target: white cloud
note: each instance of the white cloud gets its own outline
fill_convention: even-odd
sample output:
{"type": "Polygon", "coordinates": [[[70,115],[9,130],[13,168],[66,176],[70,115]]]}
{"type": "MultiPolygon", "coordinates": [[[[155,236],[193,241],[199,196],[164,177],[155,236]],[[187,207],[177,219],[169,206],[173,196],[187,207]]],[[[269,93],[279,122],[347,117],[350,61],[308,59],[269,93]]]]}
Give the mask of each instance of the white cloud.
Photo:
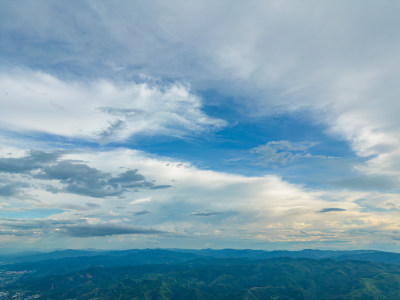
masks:
{"type": "MultiPolygon", "coordinates": [[[[336,240],[345,239],[350,245],[354,241],[366,244],[380,239],[380,236],[374,239],[370,236],[366,239],[364,232],[377,231],[388,233],[398,225],[398,220],[391,210],[398,194],[389,194],[366,192],[352,192],[340,191],[330,192],[318,190],[311,190],[301,186],[291,184],[276,176],[249,177],[199,169],[189,164],[149,156],[142,152],[122,149],[107,152],[80,154],[72,154],[69,158],[85,160],[104,171],[117,170],[118,161],[124,161],[125,168],[137,168],[147,178],[152,178],[159,184],[171,184],[172,187],[164,190],[142,191],[134,193],[132,197],[127,195],[127,199],[145,199],[151,197],[151,201],[131,205],[133,210],[147,210],[155,213],[144,224],[152,225],[157,224],[158,229],[170,231],[185,235],[203,235],[212,236],[214,231],[223,232],[223,237],[234,239],[239,237],[253,241],[262,236],[261,240],[277,241],[336,240]],[[210,212],[220,212],[213,221],[191,216],[192,211],[210,212]],[[322,214],[318,211],[332,207],[344,209],[342,211],[329,214],[322,214]],[[317,232],[328,237],[315,237],[311,232],[317,232]],[[381,205],[373,206],[373,203],[385,203],[383,211],[381,205]],[[299,232],[307,227],[308,234],[299,232]]],[[[118,206],[126,200],[120,199],[118,206]]]]}
{"type": "MultiPolygon", "coordinates": [[[[139,73],[164,78],[178,78],[192,83],[195,88],[213,88],[224,94],[247,99],[242,105],[247,107],[246,114],[266,115],[307,110],[315,122],[329,127],[329,132],[349,142],[356,153],[363,157],[376,156],[359,169],[366,172],[400,174],[396,163],[399,151],[399,72],[397,66],[399,60],[400,46],[397,29],[400,25],[398,16],[400,9],[398,2],[352,1],[351,3],[334,1],[327,2],[303,1],[298,3],[277,1],[236,3],[217,2],[185,3],[172,1],[147,4],[132,2],[115,3],[92,1],[80,3],[80,7],[44,2],[4,5],[1,21],[9,40],[13,38],[12,32],[23,32],[27,39],[23,41],[39,41],[8,51],[9,59],[51,69],[62,62],[77,69],[82,68],[91,76],[105,70],[121,77],[129,77],[139,73]],[[56,43],[61,47],[59,51],[46,51],[39,62],[37,54],[49,44],[56,43]]],[[[221,121],[212,120],[201,113],[197,98],[185,87],[172,85],[163,91],[156,87],[134,84],[123,87],[100,81],[89,84],[66,83],[47,76],[37,74],[31,79],[11,77],[10,88],[18,89],[25,100],[27,92],[21,85],[31,88],[41,100],[37,109],[24,100],[27,109],[15,115],[14,108],[2,109],[2,121],[13,127],[29,123],[29,128],[65,135],[94,136],[118,133],[121,139],[138,132],[161,132],[181,136],[184,132],[222,125],[221,121]],[[143,110],[151,116],[147,118],[132,111],[132,120],[127,120],[116,110],[107,110],[111,100],[118,108],[143,110]],[[73,107],[56,101],[60,90],[68,100],[76,99],[73,107]],[[127,100],[138,96],[150,98],[148,106],[127,100]],[[52,127],[39,117],[42,113],[51,121],[52,127]],[[38,118],[33,121],[30,112],[36,111],[38,118]],[[167,103],[173,107],[161,106],[160,102],[167,103]],[[42,97],[44,91],[53,98],[42,97]],[[177,95],[183,102],[172,100],[177,95]],[[100,105],[92,105],[94,97],[100,105]],[[66,110],[60,118],[61,107],[66,110]],[[18,119],[10,120],[14,114],[18,119]],[[175,109],[183,104],[182,109],[175,109]]]]}
{"type": "MultiPolygon", "coordinates": [[[[400,131],[399,70],[400,40],[398,36],[400,5],[392,1],[317,2],[247,1],[243,4],[220,1],[206,2],[158,2],[150,5],[137,2],[82,2],[79,7],[53,3],[28,1],[23,4],[6,2],[0,21],[8,39],[23,31],[25,39],[18,39],[18,48],[6,43],[8,61],[45,69],[54,74],[62,64],[93,77],[105,70],[112,73],[110,77],[132,78],[139,74],[190,82],[195,89],[215,89],[221,94],[240,98],[232,105],[239,105],[245,116],[308,112],[312,122],[327,126],[327,132],[347,141],[358,156],[365,158],[367,162],[358,166],[359,170],[368,174],[382,174],[400,178],[400,131]],[[59,45],[58,50],[49,51],[47,45],[59,45]]],[[[220,232],[247,230],[249,238],[254,238],[256,231],[261,239],[289,240],[288,236],[294,239],[343,239],[359,243],[384,237],[365,233],[369,231],[390,230],[399,225],[395,215],[388,208],[396,209],[397,194],[382,194],[343,192],[333,195],[328,192],[308,190],[284,181],[276,176],[248,177],[201,170],[187,164],[148,157],[141,152],[122,151],[82,154],[69,157],[87,161],[104,172],[116,172],[116,158],[126,161],[126,167],[140,170],[146,177],[155,179],[157,183],[174,185],[171,189],[132,193],[130,201],[151,197],[152,201],[141,203],[140,210],[162,210],[174,205],[173,209],[163,211],[162,218],[152,220],[162,227],[193,232],[196,224],[200,235],[214,232],[216,225],[205,225],[177,218],[179,211],[187,218],[192,211],[221,211],[225,209],[239,214],[221,214],[220,232]],[[356,201],[366,198],[372,199],[382,211],[370,211],[356,201]],[[324,209],[334,207],[347,210],[333,214],[313,214],[324,209]],[[308,232],[309,236],[299,235],[299,229],[308,232]]],[[[202,111],[200,99],[185,86],[174,84],[163,87],[137,83],[123,84],[97,80],[86,83],[62,80],[43,73],[27,72],[2,72],[0,120],[3,127],[12,130],[35,130],[72,137],[96,139],[107,138],[123,139],[138,133],[180,135],[223,126],[224,122],[207,117],[202,111]]],[[[45,203],[80,202],[80,197],[61,194],[55,200],[51,192],[36,193],[45,203]]],[[[100,202],[110,211],[117,205],[124,205],[125,199],[113,199],[113,204],[100,202]]],[[[145,216],[152,219],[155,213],[145,216]]]]}
{"type": "Polygon", "coordinates": [[[98,80],[86,83],[64,81],[44,73],[28,71],[14,71],[0,74],[0,89],[2,93],[0,103],[0,123],[2,128],[12,132],[47,133],[73,138],[80,138],[104,142],[126,139],[136,134],[183,136],[204,131],[219,129],[225,125],[224,121],[208,117],[202,110],[201,98],[191,93],[189,87],[179,84],[154,85],[146,83],[136,83],[132,82],[117,84],[104,80],[98,80]]]}
{"type": "MultiPolygon", "coordinates": [[[[367,244],[382,239],[380,236],[366,238],[364,232],[374,231],[388,234],[400,224],[392,210],[397,208],[395,201],[397,194],[383,194],[367,192],[330,192],[308,189],[298,185],[291,184],[274,175],[249,177],[199,169],[189,164],[158,157],[153,157],[139,151],[124,149],[97,152],[64,153],[61,160],[81,161],[105,174],[117,175],[129,169],[137,170],[149,180],[154,180],[156,184],[169,184],[173,186],[165,189],[149,189],[127,190],[123,195],[98,198],[70,193],[60,190],[57,194],[44,190],[43,184],[57,185],[57,181],[38,178],[32,179],[19,176],[18,180],[28,180],[31,186],[24,190],[30,197],[17,201],[11,200],[6,210],[43,209],[63,209],[64,213],[54,213],[42,219],[47,220],[70,221],[79,224],[90,222],[91,225],[112,223],[136,227],[167,231],[174,235],[190,238],[194,236],[201,237],[208,241],[221,236],[228,240],[242,239],[251,242],[263,241],[276,242],[290,241],[295,242],[312,242],[319,243],[325,241],[346,240],[347,246],[351,248],[354,241],[367,244]],[[337,210],[333,212],[325,213],[319,212],[333,207],[337,210]],[[378,201],[383,204],[378,206],[372,204],[378,201]],[[146,214],[137,214],[138,211],[146,211],[146,214]],[[199,211],[203,216],[192,215],[199,211]]],[[[53,232],[52,223],[48,221],[45,235],[37,234],[35,238],[40,241],[53,232]]],[[[103,246],[107,247],[108,243],[104,239],[103,246]]],[[[141,237],[143,243],[147,238],[141,237]]]]}

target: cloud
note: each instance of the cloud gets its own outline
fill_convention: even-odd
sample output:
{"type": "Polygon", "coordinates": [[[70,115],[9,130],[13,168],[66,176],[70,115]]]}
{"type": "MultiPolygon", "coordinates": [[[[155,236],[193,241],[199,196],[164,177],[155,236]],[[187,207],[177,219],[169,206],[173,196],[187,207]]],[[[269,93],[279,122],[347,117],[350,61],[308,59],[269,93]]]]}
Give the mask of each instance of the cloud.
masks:
{"type": "Polygon", "coordinates": [[[32,232],[28,231],[14,231],[16,230],[10,231],[4,230],[0,230],[0,235],[15,236],[24,237],[28,236],[32,236],[32,232]]]}
{"type": "Polygon", "coordinates": [[[52,180],[56,179],[65,185],[64,191],[70,193],[85,195],[93,197],[97,197],[118,196],[123,194],[128,189],[148,188],[155,189],[160,188],[152,182],[147,181],[144,176],[138,173],[137,170],[129,170],[114,177],[110,173],[105,173],[81,163],[77,163],[65,160],[55,165],[45,167],[36,177],[42,179],[52,180]]]}
{"type": "Polygon", "coordinates": [[[386,192],[390,190],[394,190],[398,189],[399,185],[397,178],[387,175],[366,175],[360,172],[355,176],[351,177],[347,177],[331,182],[333,186],[342,188],[346,188],[356,190],[378,190],[386,192]]]}
{"type": "MultiPolygon", "coordinates": [[[[7,3],[2,3],[0,20],[6,46],[1,53],[8,65],[23,65],[42,72],[25,71],[3,72],[1,90],[6,100],[0,108],[3,128],[20,131],[33,130],[71,137],[78,137],[107,141],[126,139],[130,135],[139,133],[152,134],[157,133],[180,136],[190,133],[221,128],[225,122],[206,116],[201,109],[202,102],[189,88],[175,84],[163,84],[172,78],[178,82],[190,82],[194,90],[216,90],[223,95],[231,96],[233,103],[228,103],[244,115],[250,117],[289,113],[292,117],[305,112],[309,121],[327,127],[326,132],[348,142],[358,156],[366,158],[367,162],[359,165],[357,169],[366,174],[384,174],[400,177],[399,165],[400,145],[397,138],[399,125],[398,115],[399,71],[396,67],[400,45],[396,35],[398,4],[391,2],[379,3],[356,1],[352,3],[317,3],[310,1],[296,4],[272,1],[267,3],[254,1],[249,5],[237,3],[231,7],[231,15],[226,15],[224,2],[177,5],[175,1],[151,5],[134,3],[113,4],[88,2],[82,3],[77,7],[67,7],[62,4],[49,5],[44,0],[40,5],[7,3]],[[110,79],[122,78],[121,83],[96,79],[99,74],[109,74],[110,79]],[[58,69],[68,81],[47,74],[56,74],[58,69]],[[84,75],[86,83],[79,83],[77,74],[84,75]],[[63,22],[61,15],[79,22],[63,22]],[[184,99],[180,105],[172,99],[184,99]],[[341,16],[341,23],[337,23],[337,16],[341,16]],[[46,24],[53,24],[51,30],[46,24]],[[55,51],[54,42],[59,46],[55,51]]],[[[277,161],[290,161],[290,157],[278,156],[277,161]]]]}
{"type": "Polygon", "coordinates": [[[30,150],[25,156],[16,158],[11,157],[9,158],[0,158],[0,172],[17,173],[26,173],[31,171],[42,167],[57,160],[61,156],[62,152],[58,151],[50,152],[46,152],[34,150],[30,150]]]}
{"type": "MultiPolygon", "coordinates": [[[[152,215],[141,221],[150,226],[157,224],[157,228],[170,232],[183,235],[206,235],[213,236],[215,230],[219,230],[224,237],[228,239],[240,236],[254,239],[258,232],[263,232],[262,236],[268,236],[269,240],[284,240],[285,236],[282,232],[286,231],[290,232],[298,228],[309,228],[310,225],[316,231],[326,233],[336,228],[344,228],[338,223],[341,217],[325,214],[315,214],[315,209],[320,210],[331,207],[332,203],[349,211],[349,215],[343,216],[351,226],[368,227],[366,223],[353,224],[362,215],[366,218],[372,218],[379,217],[372,212],[359,213],[360,208],[354,201],[366,196],[366,193],[359,194],[355,192],[342,192],[332,193],[304,188],[287,182],[276,176],[244,176],[199,169],[190,164],[149,156],[142,152],[124,149],[88,154],[79,158],[105,169],[118,166],[118,161],[123,161],[126,168],[131,169],[135,166],[144,176],[153,178],[158,182],[174,181],[174,186],[167,191],[153,189],[140,191],[131,198],[128,193],[126,197],[131,203],[128,209],[152,211],[152,215]],[[208,217],[222,215],[223,211],[231,211],[211,224],[208,217]],[[245,234],[240,230],[247,230],[245,234]],[[187,211],[194,212],[188,215],[187,211]]],[[[78,159],[78,155],[70,158],[78,159]]]]}
{"type": "Polygon", "coordinates": [[[99,208],[102,206],[96,203],[92,203],[88,202],[90,203],[86,203],[87,206],[92,209],[99,208]]]}
{"type": "MultiPolygon", "coordinates": [[[[230,14],[226,14],[226,2],[154,2],[122,2],[117,5],[108,2],[90,1],[71,6],[44,1],[0,2],[0,25],[4,46],[0,50],[2,66],[0,80],[0,128],[2,132],[23,133],[33,136],[41,133],[102,143],[113,141],[130,141],[129,137],[137,135],[162,135],[183,137],[220,129],[227,123],[207,115],[202,105],[216,105],[214,98],[200,97],[196,92],[215,91],[221,96],[217,104],[234,111],[246,121],[257,122],[262,117],[281,115],[304,119],[333,137],[347,142],[360,159],[356,169],[367,178],[337,183],[342,187],[358,186],[359,190],[337,191],[315,190],[288,182],[277,176],[243,176],[199,169],[189,164],[156,158],[130,151],[72,154],[69,168],[88,172],[89,178],[80,183],[77,176],[42,180],[54,184],[53,192],[72,190],[74,194],[53,194],[37,187],[38,178],[32,178],[30,190],[36,197],[37,204],[50,206],[68,202],[75,205],[89,201],[102,203],[98,219],[114,218],[119,223],[124,216],[111,216],[109,212],[125,205],[120,193],[133,200],[129,208],[153,211],[146,226],[156,226],[197,237],[211,235],[233,240],[238,237],[262,243],[281,241],[328,243],[344,241],[353,248],[371,242],[384,243],[383,234],[367,235],[366,232],[383,233],[400,226],[396,214],[398,194],[374,193],[365,189],[375,179],[384,190],[384,178],[394,178],[389,182],[394,186],[400,181],[399,102],[398,66],[400,45],[396,29],[400,26],[398,2],[367,2],[355,0],[351,3],[304,1],[300,3],[277,1],[252,1],[230,5],[230,14]],[[139,169],[146,182],[173,184],[167,191],[149,185],[142,189],[128,187],[141,181],[124,182],[122,177],[137,176],[132,172],[122,176],[121,161],[131,170],[139,169]],[[239,212],[221,221],[217,226],[208,224],[201,218],[188,218],[186,212],[228,211],[239,212]],[[345,214],[314,213],[338,206],[346,210],[345,214]],[[298,233],[306,227],[309,237],[301,237],[298,233]],[[176,202],[188,205],[184,210],[176,202]],[[100,183],[105,186],[96,190],[95,186],[100,183]]],[[[276,140],[276,144],[266,144],[253,153],[269,164],[283,165],[308,155],[306,150],[276,140]]],[[[0,162],[8,174],[20,175],[41,172],[62,162],[36,163],[8,160],[0,162]]],[[[62,213],[68,218],[87,217],[86,211],[62,213]]],[[[288,128],[293,133],[302,128],[288,128]]]]}
{"type": "Polygon", "coordinates": [[[55,165],[49,166],[42,169],[41,172],[36,175],[37,178],[49,180],[58,180],[65,185],[64,192],[73,193],[95,197],[102,197],[120,195],[122,190],[114,187],[107,182],[111,177],[111,175],[90,167],[85,164],[68,161],[62,161],[55,165]]]}
{"type": "MultiPolygon", "coordinates": [[[[400,25],[398,18],[399,6],[393,2],[378,3],[357,1],[351,3],[305,1],[301,3],[269,2],[250,1],[250,5],[241,3],[231,4],[231,14],[226,15],[226,2],[186,4],[172,2],[151,5],[132,3],[114,4],[86,2],[77,7],[66,7],[61,4],[34,6],[28,2],[22,7],[8,3],[3,5],[1,21],[8,47],[3,56],[10,61],[25,62],[38,68],[52,70],[62,62],[74,71],[89,74],[110,73],[117,77],[134,77],[144,72],[147,77],[176,78],[189,82],[197,89],[214,89],[225,95],[232,96],[234,103],[243,114],[250,117],[289,113],[293,115],[306,111],[311,121],[327,127],[327,132],[348,142],[357,155],[368,158],[368,163],[358,166],[364,173],[399,175],[400,146],[397,138],[399,125],[398,115],[399,71],[396,67],[400,45],[395,29],[400,25]],[[60,11],[65,15],[80,21],[72,23],[61,22],[60,11]],[[47,51],[48,43],[61,45],[59,51],[47,51]],[[23,33],[24,39],[14,40],[23,33]],[[341,22],[337,23],[337,16],[341,16],[341,22]],[[54,24],[50,30],[46,24],[54,24]],[[251,99],[244,102],[236,99],[251,99]]],[[[92,127],[90,137],[95,132],[103,139],[124,135],[132,128],[127,121],[133,115],[141,121],[147,110],[139,106],[129,106],[117,107],[105,102],[100,108],[107,120],[97,127],[91,118],[91,126],[76,126],[86,131],[92,127]]],[[[75,122],[62,122],[66,124],[81,124],[85,118],[81,118],[75,122]]],[[[286,157],[275,157],[279,161],[286,161],[286,157]]],[[[169,127],[164,132],[173,133],[169,127]]]]}
{"type": "Polygon", "coordinates": [[[122,173],[115,177],[108,180],[108,183],[112,185],[117,186],[121,188],[129,188],[144,187],[142,186],[149,187],[153,187],[154,184],[145,181],[145,177],[137,172],[137,170],[129,170],[123,173],[122,173]]]}
{"type": "Polygon", "coordinates": [[[108,224],[98,224],[94,225],[90,225],[68,226],[62,228],[61,233],[68,236],[75,237],[86,237],[107,236],[111,235],[132,234],[136,234],[155,235],[165,234],[166,232],[158,230],[152,229],[148,229],[124,225],[108,224]]]}
{"type": "Polygon", "coordinates": [[[136,204],[150,202],[152,199],[149,197],[145,197],[147,198],[142,198],[136,199],[130,202],[130,204],[136,204]]]}
{"type": "Polygon", "coordinates": [[[20,195],[22,189],[24,188],[28,188],[30,185],[27,183],[19,181],[14,181],[16,182],[8,182],[4,183],[4,182],[0,184],[0,197],[4,197],[8,198],[13,197],[20,195]]]}
{"type": "Polygon", "coordinates": [[[76,221],[68,220],[61,220],[41,219],[43,220],[37,219],[0,219],[0,230],[6,232],[13,233],[13,235],[18,235],[18,234],[26,236],[31,235],[29,236],[39,235],[42,233],[48,233],[55,232],[54,230],[58,228],[63,226],[70,225],[82,222],[82,220],[74,220],[76,221]]]}
{"type": "Polygon", "coordinates": [[[346,209],[340,208],[324,208],[319,211],[317,212],[321,213],[334,212],[339,212],[346,211],[346,209]]]}
{"type": "Polygon", "coordinates": [[[18,195],[21,189],[28,187],[32,183],[23,181],[17,174],[23,174],[25,178],[38,179],[47,183],[42,184],[43,189],[54,194],[62,192],[83,195],[97,198],[113,196],[120,196],[128,190],[133,189],[159,189],[171,187],[168,185],[156,185],[153,181],[149,181],[136,170],[130,170],[114,175],[108,172],[103,172],[84,163],[75,160],[61,159],[66,152],[56,151],[52,152],[30,151],[25,156],[6,158],[0,158],[0,172],[7,173],[11,173],[8,178],[6,183],[0,184],[0,196],[7,197],[18,195]],[[62,184],[57,186],[52,185],[55,180],[62,184]]]}
{"type": "Polygon", "coordinates": [[[85,237],[106,236],[124,234],[163,235],[167,233],[165,231],[136,227],[124,224],[103,223],[95,224],[87,224],[85,220],[53,220],[13,219],[0,220],[0,235],[5,235],[39,237],[43,235],[43,234],[53,236],[58,235],[74,237],[85,237]]]}
{"type": "Polygon", "coordinates": [[[201,216],[206,217],[218,215],[224,214],[221,212],[192,212],[194,213],[190,213],[189,215],[194,216],[201,216]]]}
{"type": "Polygon", "coordinates": [[[115,83],[100,79],[85,83],[64,81],[48,74],[30,71],[11,71],[4,73],[0,73],[0,89],[3,93],[5,101],[0,101],[0,128],[12,132],[33,134],[38,133],[43,133],[72,138],[77,138],[104,143],[125,140],[136,134],[166,135],[181,137],[205,131],[217,130],[225,126],[226,122],[206,115],[202,110],[202,101],[199,96],[192,94],[189,87],[178,83],[172,83],[160,85],[130,82],[126,83],[115,83]]]}
{"type": "Polygon", "coordinates": [[[138,211],[133,213],[134,216],[139,216],[144,215],[151,214],[151,212],[147,210],[141,210],[143,211],[138,211]]]}
{"type": "Polygon", "coordinates": [[[250,154],[251,153],[258,155],[259,163],[264,165],[285,164],[289,163],[298,158],[313,157],[312,155],[306,152],[309,148],[313,147],[319,143],[312,142],[297,142],[297,143],[286,141],[270,141],[264,145],[258,146],[250,150],[250,154]]]}
{"type": "Polygon", "coordinates": [[[225,95],[232,96],[234,102],[245,115],[297,114],[306,111],[310,120],[328,127],[328,132],[349,142],[356,153],[363,157],[375,156],[365,166],[364,172],[383,173],[394,172],[398,175],[399,144],[397,138],[399,124],[398,117],[399,71],[396,67],[400,45],[395,29],[400,23],[397,17],[399,6],[394,1],[382,3],[355,1],[351,3],[305,1],[301,3],[269,2],[250,1],[250,5],[239,3],[231,6],[231,14],[226,15],[226,2],[186,4],[174,2],[150,4],[125,2],[118,4],[85,2],[73,7],[67,7],[61,3],[49,5],[45,0],[35,6],[27,1],[23,6],[13,3],[2,3],[0,21],[6,47],[2,50],[1,55],[8,64],[22,65],[55,73],[60,70],[74,79],[78,73],[90,78],[110,73],[110,77],[137,80],[131,88],[108,82],[95,81],[88,84],[60,80],[42,73],[11,75],[7,71],[3,77],[3,94],[10,98],[15,92],[24,96],[14,99],[16,105],[1,106],[3,124],[15,129],[43,131],[66,136],[84,136],[96,139],[120,139],[138,132],[152,133],[181,134],[191,130],[190,124],[196,124],[203,129],[219,123],[201,113],[188,97],[172,97],[188,100],[182,102],[194,109],[168,110],[178,102],[165,100],[173,89],[141,84],[139,78],[175,79],[191,83],[196,90],[214,89],[225,95]],[[39,117],[41,113],[55,116],[51,122],[39,117]],[[144,101],[129,95],[151,95],[144,101]],[[15,107],[22,107],[18,101],[23,101],[26,109],[18,111],[15,107]],[[40,101],[27,101],[23,98],[35,99],[44,94],[40,101]],[[156,107],[164,112],[159,114],[148,107],[156,107]],[[104,100],[103,94],[110,95],[110,101],[104,100]],[[76,19],[78,22],[64,22],[65,19],[76,19]],[[202,117],[211,123],[202,124],[202,117]],[[136,94],[141,85],[144,92],[136,94]],[[100,106],[94,105],[91,99],[95,99],[100,106]],[[341,16],[341,22],[337,23],[337,16],[341,16]],[[238,101],[243,98],[252,100],[238,101]],[[31,113],[25,118],[26,111],[31,113]]]}
{"type": "MultiPolygon", "coordinates": [[[[245,240],[254,243],[313,243],[317,245],[346,241],[340,247],[350,247],[356,242],[363,245],[380,240],[384,241],[384,234],[366,238],[361,230],[387,233],[400,225],[394,212],[398,195],[359,191],[331,191],[315,190],[290,183],[277,176],[246,176],[200,169],[188,163],[149,155],[141,151],[120,148],[104,151],[72,152],[60,157],[57,161],[44,167],[58,166],[62,162],[69,162],[64,171],[60,167],[44,179],[26,177],[32,184],[23,191],[37,196],[37,200],[9,201],[9,206],[3,206],[8,210],[24,210],[24,219],[1,219],[0,228],[4,233],[0,240],[13,238],[18,243],[25,243],[21,236],[29,236],[31,245],[46,245],[51,248],[55,241],[67,246],[74,237],[97,237],[97,246],[102,247],[130,246],[132,242],[128,234],[134,234],[138,245],[145,247],[150,237],[167,246],[179,245],[186,246],[192,242],[180,242],[173,236],[195,239],[197,247],[204,247],[206,242],[215,241],[222,246],[229,241],[245,240]],[[82,180],[88,185],[98,180],[109,189],[124,190],[124,195],[109,195],[105,197],[93,197],[84,193],[80,194],[61,192],[69,183],[82,180]],[[139,181],[150,177],[156,182],[175,183],[170,189],[130,188],[130,181],[139,181]],[[28,209],[46,208],[51,210],[63,208],[63,211],[54,211],[36,219],[35,214],[29,214],[28,209]],[[42,189],[42,181],[50,182],[60,189],[57,196],[42,189]],[[75,176],[75,171],[82,169],[89,181],[75,176]],[[69,164],[85,165],[75,168],[69,164]],[[309,234],[299,234],[300,230],[309,234]],[[116,180],[109,183],[112,178],[116,180]]],[[[79,239],[79,247],[93,247],[93,240],[79,239]]]]}

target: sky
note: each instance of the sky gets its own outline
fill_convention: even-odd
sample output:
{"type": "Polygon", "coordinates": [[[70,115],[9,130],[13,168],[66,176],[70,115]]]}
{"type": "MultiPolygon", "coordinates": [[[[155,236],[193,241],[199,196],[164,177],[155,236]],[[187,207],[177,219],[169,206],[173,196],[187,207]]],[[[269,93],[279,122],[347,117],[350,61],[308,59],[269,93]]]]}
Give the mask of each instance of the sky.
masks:
{"type": "Polygon", "coordinates": [[[305,249],[371,249],[398,251],[400,244],[400,17],[400,3],[396,1],[221,1],[7,1],[0,1],[0,245],[3,250],[171,248],[305,249]]]}

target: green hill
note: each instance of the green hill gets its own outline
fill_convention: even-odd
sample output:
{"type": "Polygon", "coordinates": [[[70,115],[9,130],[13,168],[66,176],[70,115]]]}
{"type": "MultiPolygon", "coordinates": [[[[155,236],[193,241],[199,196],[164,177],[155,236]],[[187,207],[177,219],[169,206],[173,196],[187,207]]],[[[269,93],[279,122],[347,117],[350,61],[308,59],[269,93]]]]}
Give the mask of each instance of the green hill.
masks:
{"type": "Polygon", "coordinates": [[[362,261],[351,260],[339,261],[330,259],[278,258],[263,260],[229,259],[198,259],[182,263],[170,263],[107,268],[97,267],[62,275],[55,275],[38,278],[28,278],[19,281],[7,289],[12,293],[19,291],[25,295],[40,294],[42,299],[286,299],[399,299],[400,291],[400,267],[395,265],[388,265],[362,261]]]}

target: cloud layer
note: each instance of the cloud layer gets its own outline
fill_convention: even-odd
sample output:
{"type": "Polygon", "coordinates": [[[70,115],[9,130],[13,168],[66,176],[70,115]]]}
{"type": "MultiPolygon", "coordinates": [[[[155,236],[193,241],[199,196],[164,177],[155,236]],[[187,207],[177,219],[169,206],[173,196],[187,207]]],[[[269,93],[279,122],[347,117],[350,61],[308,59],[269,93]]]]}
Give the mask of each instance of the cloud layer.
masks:
{"type": "MultiPolygon", "coordinates": [[[[0,2],[0,22],[2,45],[0,49],[0,204],[3,215],[0,225],[0,239],[5,245],[40,243],[49,247],[53,238],[70,247],[117,245],[125,247],[155,245],[169,246],[188,245],[196,247],[221,246],[266,247],[271,244],[322,247],[393,247],[398,239],[398,188],[400,184],[400,109],[399,94],[400,4],[392,1],[315,2],[249,1],[245,3],[220,1],[194,3],[178,1],[130,2],[82,1],[73,5],[44,1],[0,2]],[[311,154],[320,145],[313,139],[301,139],[302,128],[287,128],[293,140],[272,134],[247,145],[241,137],[252,134],[253,128],[277,115],[283,118],[298,118],[323,132],[327,139],[341,141],[352,150],[352,162],[334,161],[330,166],[342,164],[343,178],[334,180],[326,190],[295,183],[278,175],[276,170],[304,158],[330,158],[325,153],[311,154]],[[261,162],[255,174],[245,165],[249,161],[240,157],[246,176],[215,169],[222,158],[215,154],[208,168],[196,166],[202,150],[195,142],[219,138],[217,148],[231,139],[236,148],[251,154],[261,162]],[[178,159],[176,153],[185,147],[178,143],[164,156],[134,150],[143,135],[153,141],[154,149],[162,148],[161,136],[194,144],[185,159],[178,159]],[[248,124],[244,131],[225,136],[223,130],[233,132],[240,122],[248,124]],[[46,215],[36,218],[33,213],[39,210],[46,215]]],[[[298,178],[308,176],[293,168],[298,178]]]]}
{"type": "Polygon", "coordinates": [[[81,137],[105,141],[125,139],[135,133],[165,134],[179,136],[212,128],[220,128],[226,123],[203,115],[198,97],[185,86],[174,84],[161,86],[136,83],[138,78],[173,78],[183,82],[189,82],[198,89],[216,89],[237,99],[234,104],[249,115],[266,115],[310,111],[312,120],[327,127],[329,133],[347,141],[359,156],[368,158],[368,163],[358,167],[359,171],[374,174],[399,176],[398,159],[400,148],[397,137],[399,125],[398,117],[399,71],[395,66],[399,58],[400,39],[397,34],[399,5],[392,2],[377,3],[364,1],[317,3],[310,1],[299,3],[288,3],[279,1],[239,3],[229,4],[231,13],[227,15],[224,1],[202,3],[158,2],[153,5],[134,3],[83,2],[74,8],[44,1],[32,5],[29,1],[21,5],[14,3],[2,3],[1,25],[4,31],[5,47],[2,53],[7,61],[53,72],[71,69],[97,79],[99,74],[111,74],[112,80],[94,80],[89,83],[66,81],[38,72],[9,75],[8,69],[0,78],[3,94],[9,100],[0,107],[3,126],[9,129],[42,131],[70,137],[81,137]],[[56,44],[58,50],[42,52],[56,44]],[[114,83],[122,78],[127,84],[114,83]]]}
{"type": "MultiPolygon", "coordinates": [[[[310,189],[289,183],[274,175],[249,177],[199,169],[187,163],[149,156],[142,152],[124,149],[97,152],[63,153],[55,162],[46,160],[36,169],[23,174],[6,172],[11,182],[15,179],[30,184],[24,187],[24,194],[18,206],[14,198],[11,206],[4,206],[0,228],[3,242],[34,243],[40,242],[44,244],[61,239],[84,246],[93,243],[92,238],[96,238],[99,245],[107,246],[106,238],[115,246],[128,247],[134,238],[137,246],[145,247],[147,243],[160,242],[170,245],[184,244],[196,240],[197,247],[217,246],[235,240],[246,241],[255,247],[277,244],[294,243],[304,245],[332,245],[350,248],[357,244],[366,247],[375,243],[390,245],[392,231],[399,226],[398,220],[392,212],[400,209],[395,205],[397,194],[379,194],[371,192],[330,192],[310,189]],[[41,218],[21,218],[17,214],[33,213],[40,209],[49,212],[41,218]],[[147,186],[142,182],[150,182],[146,178],[172,186],[166,189],[157,189],[155,184],[147,186]],[[59,169],[60,173],[45,172],[53,165],[57,168],[66,162],[67,166],[59,169]],[[76,178],[70,167],[87,170],[78,172],[84,177],[76,178]],[[79,178],[86,189],[71,189],[79,178]],[[42,188],[49,185],[57,189],[57,195],[50,189],[42,188]],[[18,237],[30,237],[26,241],[18,237]]],[[[17,158],[9,158],[12,162],[30,160],[30,157],[44,157],[36,152],[17,158]]]]}
{"type": "Polygon", "coordinates": [[[114,175],[91,167],[81,161],[73,160],[61,160],[61,152],[56,152],[52,153],[39,151],[31,151],[24,156],[20,157],[0,158],[0,173],[23,174],[28,181],[25,183],[17,181],[0,186],[0,192],[5,196],[14,196],[19,188],[30,187],[29,180],[39,179],[48,183],[43,187],[48,191],[54,193],[62,192],[94,197],[120,196],[128,190],[136,190],[141,188],[154,189],[166,188],[170,185],[157,185],[153,182],[148,180],[136,170],[130,170],[114,175]],[[58,186],[52,185],[52,182],[59,182],[58,186]]]}
{"type": "Polygon", "coordinates": [[[124,83],[117,85],[105,80],[98,80],[88,83],[64,81],[46,73],[16,70],[0,74],[0,86],[3,101],[0,102],[0,125],[3,130],[33,134],[43,133],[104,143],[115,141],[125,140],[136,134],[165,135],[182,137],[196,133],[223,128],[225,121],[212,118],[203,113],[201,99],[197,96],[191,93],[189,87],[179,84],[172,84],[124,83]]]}

